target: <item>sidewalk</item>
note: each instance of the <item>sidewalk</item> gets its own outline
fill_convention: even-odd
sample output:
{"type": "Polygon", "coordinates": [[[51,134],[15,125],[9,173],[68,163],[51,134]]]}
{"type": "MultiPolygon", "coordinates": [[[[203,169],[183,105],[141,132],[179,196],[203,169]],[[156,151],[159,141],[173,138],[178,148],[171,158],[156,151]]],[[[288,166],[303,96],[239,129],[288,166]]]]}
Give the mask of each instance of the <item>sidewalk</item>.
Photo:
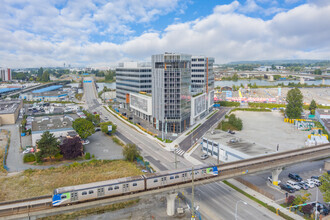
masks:
{"type": "Polygon", "coordinates": [[[228,182],[243,190],[247,193],[253,196],[263,202],[274,207],[276,209],[278,209],[283,213],[289,216],[294,219],[300,220],[304,220],[304,218],[298,215],[293,212],[291,212],[287,209],[281,206],[274,201],[255,191],[239,182],[234,179],[229,179],[228,182]]]}

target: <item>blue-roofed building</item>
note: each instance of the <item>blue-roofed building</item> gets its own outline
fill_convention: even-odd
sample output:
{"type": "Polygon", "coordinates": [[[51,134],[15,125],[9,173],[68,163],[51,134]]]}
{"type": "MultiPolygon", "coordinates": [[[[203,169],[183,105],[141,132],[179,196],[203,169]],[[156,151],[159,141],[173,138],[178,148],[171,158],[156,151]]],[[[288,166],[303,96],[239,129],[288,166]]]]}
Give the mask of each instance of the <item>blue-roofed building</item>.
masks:
{"type": "Polygon", "coordinates": [[[31,92],[25,93],[20,95],[20,98],[23,99],[31,101],[68,101],[69,99],[69,95],[70,91],[66,90],[63,89],[63,85],[54,85],[52,86],[51,86],[40,89],[35,90],[31,92]]]}
{"type": "Polygon", "coordinates": [[[4,94],[12,91],[18,90],[21,88],[3,88],[1,89],[0,90],[0,94],[4,94]]]}

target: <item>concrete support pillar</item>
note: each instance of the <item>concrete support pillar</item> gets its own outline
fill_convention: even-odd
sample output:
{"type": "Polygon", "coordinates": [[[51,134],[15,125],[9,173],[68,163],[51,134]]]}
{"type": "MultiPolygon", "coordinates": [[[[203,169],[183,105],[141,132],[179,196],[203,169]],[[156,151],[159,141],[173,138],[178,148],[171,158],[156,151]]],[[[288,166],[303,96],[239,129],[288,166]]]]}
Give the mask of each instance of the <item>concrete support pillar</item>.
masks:
{"type": "Polygon", "coordinates": [[[304,84],[305,82],[304,78],[302,77],[300,77],[300,84],[304,84]]]}
{"type": "Polygon", "coordinates": [[[178,194],[176,193],[170,193],[172,194],[168,194],[166,197],[167,201],[167,215],[169,216],[173,216],[175,213],[175,200],[178,194]]]}
{"type": "Polygon", "coordinates": [[[322,85],[325,85],[325,78],[323,78],[322,81],[322,85]]]}
{"type": "Polygon", "coordinates": [[[273,75],[269,75],[269,81],[274,81],[274,79],[273,75]]]}
{"type": "Polygon", "coordinates": [[[283,169],[282,167],[279,167],[273,170],[272,171],[272,181],[273,185],[276,185],[277,187],[278,183],[278,177],[280,173],[281,173],[283,169]]]}

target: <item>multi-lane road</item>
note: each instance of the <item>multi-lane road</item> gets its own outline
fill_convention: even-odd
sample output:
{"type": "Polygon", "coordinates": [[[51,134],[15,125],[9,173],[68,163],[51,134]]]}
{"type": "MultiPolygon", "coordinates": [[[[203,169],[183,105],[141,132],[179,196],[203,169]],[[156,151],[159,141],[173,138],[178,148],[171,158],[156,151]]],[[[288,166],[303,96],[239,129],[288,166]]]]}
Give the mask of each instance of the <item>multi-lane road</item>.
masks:
{"type": "MultiPolygon", "coordinates": [[[[256,205],[253,201],[249,200],[245,197],[237,192],[226,186],[220,182],[215,182],[213,183],[197,187],[195,195],[196,195],[197,203],[200,207],[199,210],[204,218],[202,219],[234,219],[235,211],[235,205],[237,201],[242,200],[246,201],[247,205],[243,205],[240,203],[238,215],[238,219],[247,219],[244,217],[248,217],[251,219],[259,218],[260,219],[278,219],[278,217],[264,208],[256,205]]],[[[103,120],[107,119],[117,124],[117,136],[127,143],[135,143],[141,150],[142,156],[148,160],[155,169],[159,171],[166,170],[172,170],[176,167],[174,163],[175,158],[173,153],[166,150],[157,142],[134,129],[107,111],[97,100],[95,85],[92,83],[84,83],[84,95],[86,106],[91,112],[96,111],[100,113],[103,120]]],[[[207,121],[181,142],[180,148],[187,150],[192,144],[194,140],[201,138],[206,131],[223,117],[228,110],[229,109],[221,109],[207,121]]],[[[178,168],[193,166],[189,161],[181,157],[177,157],[178,162],[178,168]]]]}
{"type": "MultiPolygon", "coordinates": [[[[166,170],[170,170],[175,169],[175,158],[174,153],[170,152],[166,150],[157,142],[134,129],[133,129],[127,124],[120,120],[116,117],[107,111],[98,101],[96,97],[95,85],[92,83],[84,83],[84,94],[85,102],[89,110],[92,112],[96,111],[100,113],[103,120],[107,117],[111,121],[117,124],[117,136],[126,142],[131,142],[137,145],[140,149],[143,157],[147,159],[155,169],[159,171],[166,170]]],[[[193,166],[190,162],[181,157],[177,157],[178,162],[177,164],[178,168],[193,166]]],[[[88,81],[93,79],[87,79],[88,81]]]]}

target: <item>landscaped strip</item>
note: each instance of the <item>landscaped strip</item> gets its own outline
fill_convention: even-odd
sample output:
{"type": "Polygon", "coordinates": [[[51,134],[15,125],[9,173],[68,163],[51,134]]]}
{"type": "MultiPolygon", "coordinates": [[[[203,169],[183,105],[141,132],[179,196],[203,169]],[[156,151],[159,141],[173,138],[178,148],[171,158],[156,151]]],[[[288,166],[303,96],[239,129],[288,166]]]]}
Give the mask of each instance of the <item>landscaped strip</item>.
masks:
{"type": "Polygon", "coordinates": [[[218,110],[215,111],[210,115],[205,119],[207,119],[211,118],[214,114],[218,112],[218,110]]]}
{"type": "MultiPolygon", "coordinates": [[[[250,199],[254,201],[263,206],[269,210],[275,213],[276,213],[276,208],[275,208],[272,206],[268,205],[268,204],[263,202],[251,195],[242,190],[225,180],[222,182],[224,183],[230,187],[241,193],[250,199]]],[[[281,210],[278,210],[278,214],[285,219],[290,220],[294,220],[294,219],[280,211],[281,210]]]]}
{"type": "Polygon", "coordinates": [[[72,219],[77,219],[80,217],[87,217],[87,216],[103,214],[104,213],[118,210],[122,209],[127,208],[136,204],[139,202],[139,199],[135,199],[135,200],[126,201],[126,202],[117,203],[109,205],[93,208],[77,211],[68,213],[55,215],[51,216],[44,217],[42,218],[38,218],[38,220],[53,220],[72,219]]]}
{"type": "Polygon", "coordinates": [[[186,134],[187,137],[189,134],[190,134],[200,126],[201,126],[201,123],[198,124],[198,125],[194,127],[191,131],[186,134]]]}

